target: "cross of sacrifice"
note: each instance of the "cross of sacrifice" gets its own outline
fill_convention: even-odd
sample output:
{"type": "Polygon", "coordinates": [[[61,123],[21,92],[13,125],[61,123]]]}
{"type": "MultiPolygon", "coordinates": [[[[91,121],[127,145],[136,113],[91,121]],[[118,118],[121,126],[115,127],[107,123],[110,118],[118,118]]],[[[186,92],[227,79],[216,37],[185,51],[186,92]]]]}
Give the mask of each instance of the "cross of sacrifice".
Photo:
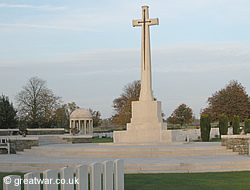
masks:
{"type": "Polygon", "coordinates": [[[142,19],[132,21],[133,27],[138,26],[142,26],[142,32],[141,51],[141,89],[139,101],[151,101],[153,100],[152,89],[151,68],[151,62],[150,43],[150,37],[149,26],[154,25],[158,25],[159,23],[159,18],[149,19],[148,6],[142,6],[142,19]]]}

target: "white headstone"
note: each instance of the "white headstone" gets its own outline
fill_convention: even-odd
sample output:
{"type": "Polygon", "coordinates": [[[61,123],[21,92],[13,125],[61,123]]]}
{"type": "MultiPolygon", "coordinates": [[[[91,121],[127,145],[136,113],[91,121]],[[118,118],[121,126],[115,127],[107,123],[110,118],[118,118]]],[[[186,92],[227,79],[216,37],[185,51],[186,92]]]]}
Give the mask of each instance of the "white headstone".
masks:
{"type": "Polygon", "coordinates": [[[114,190],[124,190],[124,161],[122,160],[118,160],[120,159],[114,161],[114,190]]]}
{"type": "Polygon", "coordinates": [[[3,190],[21,190],[21,177],[16,175],[10,175],[3,178],[3,190]]]}
{"type": "Polygon", "coordinates": [[[90,190],[101,190],[101,164],[99,163],[94,163],[90,164],[90,190]]]}
{"type": "Polygon", "coordinates": [[[47,170],[43,172],[43,181],[44,179],[43,188],[45,190],[58,190],[58,183],[57,185],[56,181],[58,178],[58,171],[56,170],[47,170]]]}
{"type": "Polygon", "coordinates": [[[112,161],[106,161],[104,162],[103,163],[103,190],[113,190],[113,170],[114,162],[112,161]]]}
{"type": "Polygon", "coordinates": [[[74,182],[75,184],[74,175],[74,171],[72,167],[64,167],[60,169],[60,178],[61,178],[60,182],[61,190],[74,190],[74,182]]]}
{"type": "Polygon", "coordinates": [[[40,182],[39,184],[40,178],[40,173],[36,173],[32,172],[33,173],[28,173],[24,175],[24,190],[40,190],[40,182]],[[25,181],[26,180],[28,181],[25,181]],[[29,183],[26,183],[27,182],[29,183]],[[31,183],[32,182],[34,183],[31,183]]]}
{"type": "Polygon", "coordinates": [[[80,165],[76,167],[76,178],[77,178],[79,183],[77,184],[76,185],[76,190],[86,190],[90,189],[88,187],[88,165],[80,165]]]}

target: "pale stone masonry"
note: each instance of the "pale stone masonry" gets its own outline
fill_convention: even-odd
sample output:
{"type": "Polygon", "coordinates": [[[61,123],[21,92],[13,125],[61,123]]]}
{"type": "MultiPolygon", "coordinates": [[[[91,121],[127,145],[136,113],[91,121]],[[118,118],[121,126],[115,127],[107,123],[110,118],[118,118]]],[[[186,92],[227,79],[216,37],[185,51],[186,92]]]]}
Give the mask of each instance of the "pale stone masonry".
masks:
{"type": "Polygon", "coordinates": [[[148,6],[142,6],[142,19],[137,20],[133,20],[133,26],[142,26],[141,57],[141,89],[140,94],[139,101],[132,102],[132,114],[131,123],[127,124],[127,131],[114,131],[114,143],[129,143],[148,142],[152,143],[167,142],[172,142],[172,135],[171,131],[167,131],[167,125],[163,123],[162,114],[161,102],[153,99],[152,87],[151,66],[150,40],[149,26],[159,24],[158,18],[154,19],[149,19],[148,6]]]}
{"type": "Polygon", "coordinates": [[[239,152],[240,155],[250,155],[249,151],[250,141],[250,135],[222,135],[221,138],[222,138],[222,142],[221,144],[222,146],[226,146],[227,149],[232,149],[234,153],[235,152],[239,152]]]}

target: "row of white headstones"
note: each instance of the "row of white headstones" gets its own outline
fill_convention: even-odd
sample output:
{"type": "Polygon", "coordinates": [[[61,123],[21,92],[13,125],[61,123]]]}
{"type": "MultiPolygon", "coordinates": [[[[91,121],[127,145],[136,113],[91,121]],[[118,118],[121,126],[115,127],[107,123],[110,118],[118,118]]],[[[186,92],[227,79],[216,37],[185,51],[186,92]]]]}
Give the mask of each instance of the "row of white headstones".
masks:
{"type": "Polygon", "coordinates": [[[43,172],[43,179],[40,179],[40,173],[28,173],[24,175],[24,179],[17,175],[10,175],[3,178],[3,190],[21,190],[21,183],[24,184],[24,190],[40,190],[41,186],[41,183],[43,183],[43,190],[58,190],[59,183],[61,190],[79,190],[115,190],[124,190],[124,161],[119,159],[114,161],[106,161],[102,163],[93,163],[89,165],[80,165],[75,168],[69,167],[65,167],[60,169],[60,173],[58,173],[58,170],[47,170],[43,172]],[[60,178],[58,178],[58,174],[60,174],[60,178]],[[90,185],[89,182],[89,177],[90,179],[90,185]],[[90,176],[89,174],[90,169],[90,176]]]}

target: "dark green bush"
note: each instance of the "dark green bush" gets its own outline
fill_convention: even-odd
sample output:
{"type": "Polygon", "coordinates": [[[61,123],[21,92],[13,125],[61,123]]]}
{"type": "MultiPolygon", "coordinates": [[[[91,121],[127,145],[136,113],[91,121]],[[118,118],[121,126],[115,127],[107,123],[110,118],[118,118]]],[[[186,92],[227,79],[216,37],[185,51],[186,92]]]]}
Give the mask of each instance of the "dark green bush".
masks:
{"type": "Polygon", "coordinates": [[[223,114],[219,116],[219,126],[220,138],[221,136],[222,135],[227,135],[228,131],[228,117],[224,114],[223,114]]]}
{"type": "Polygon", "coordinates": [[[209,141],[211,128],[211,119],[209,115],[201,115],[200,122],[201,133],[201,137],[202,141],[209,141]]]}
{"type": "Polygon", "coordinates": [[[240,119],[238,115],[234,115],[232,123],[233,129],[233,134],[239,134],[240,132],[240,119]]]}
{"type": "Polygon", "coordinates": [[[246,119],[244,125],[244,132],[246,133],[250,133],[250,119],[246,119]]]}

